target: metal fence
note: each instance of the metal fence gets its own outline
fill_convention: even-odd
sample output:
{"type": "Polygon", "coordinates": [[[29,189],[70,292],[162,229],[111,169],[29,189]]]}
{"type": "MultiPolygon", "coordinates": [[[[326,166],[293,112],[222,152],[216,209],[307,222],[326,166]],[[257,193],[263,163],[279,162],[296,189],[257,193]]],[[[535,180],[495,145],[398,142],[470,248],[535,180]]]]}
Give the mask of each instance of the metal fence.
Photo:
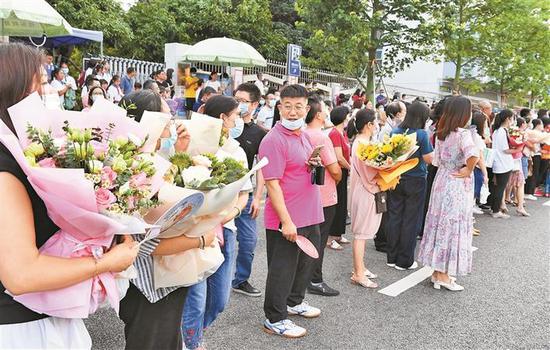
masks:
{"type": "Polygon", "coordinates": [[[136,82],[140,82],[142,83],[147,80],[150,79],[150,75],[155,71],[166,68],[164,64],[160,63],[131,59],[119,57],[108,56],[104,56],[100,59],[90,58],[84,58],[84,66],[86,66],[87,61],[92,60],[101,60],[105,61],[110,64],[111,70],[111,74],[115,75],[123,76],[126,72],[127,68],[132,67],[136,68],[137,75],[135,79],[136,82]]]}

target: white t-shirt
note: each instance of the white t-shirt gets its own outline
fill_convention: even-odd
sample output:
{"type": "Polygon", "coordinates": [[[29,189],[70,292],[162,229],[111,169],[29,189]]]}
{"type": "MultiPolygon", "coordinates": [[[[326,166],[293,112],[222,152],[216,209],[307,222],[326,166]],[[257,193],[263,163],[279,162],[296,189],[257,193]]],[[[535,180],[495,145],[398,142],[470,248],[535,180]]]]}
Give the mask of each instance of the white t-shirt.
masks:
{"type": "MultiPolygon", "coordinates": [[[[65,88],[65,84],[63,82],[56,79],[53,79],[51,83],[50,82],[51,87],[55,89],[55,91],[59,92],[65,88]]],[[[59,98],[60,105],[63,106],[64,104],[64,95],[60,95],[59,98]]]]}
{"type": "Polygon", "coordinates": [[[503,127],[499,127],[493,134],[492,139],[492,146],[494,153],[494,160],[492,169],[493,173],[500,174],[508,172],[514,169],[514,160],[512,155],[504,152],[509,149],[508,139],[506,131],[503,127]]]}
{"type": "Polygon", "coordinates": [[[110,85],[112,86],[109,86],[107,93],[111,102],[117,103],[122,99],[123,95],[122,90],[114,85],[110,85]]]}
{"type": "Polygon", "coordinates": [[[274,108],[270,108],[266,106],[265,106],[260,109],[260,110],[257,117],[257,121],[263,123],[263,127],[267,129],[271,129],[272,127],[274,115],[274,108]]]}
{"type": "Polygon", "coordinates": [[[207,81],[206,86],[212,87],[217,92],[218,92],[221,86],[220,82],[218,80],[214,81],[211,80],[207,81]]]}

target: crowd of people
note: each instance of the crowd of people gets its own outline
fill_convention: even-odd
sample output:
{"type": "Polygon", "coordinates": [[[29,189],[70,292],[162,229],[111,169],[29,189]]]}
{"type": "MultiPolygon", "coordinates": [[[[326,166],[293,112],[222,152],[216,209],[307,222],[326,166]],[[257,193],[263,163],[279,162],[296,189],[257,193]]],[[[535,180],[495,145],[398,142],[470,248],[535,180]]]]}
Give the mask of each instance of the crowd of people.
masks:
{"type": "MultiPolygon", "coordinates": [[[[35,312],[13,300],[11,295],[56,289],[75,284],[104,272],[120,272],[133,264],[139,272],[121,301],[119,315],[125,326],[126,349],[203,349],[205,333],[228,304],[232,291],[251,297],[264,297],[265,332],[290,338],[303,337],[307,330],[293,322],[289,316],[318,317],[322,309],[306,302],[306,292],[328,297],[340,295],[323,273],[324,248],[341,250],[350,242],[353,255],[350,283],[368,289],[378,288],[378,274],[367,269],[366,242],[374,238],[376,249],[387,254],[387,267],[407,272],[421,265],[433,268],[432,282],[435,289],[464,290],[456,278],[472,272],[472,236],[480,234],[474,227],[474,216],[488,212],[494,219],[508,219],[511,205],[521,217],[529,217],[525,201],[550,195],[549,161],[550,121],[547,110],[539,109],[535,115],[528,109],[495,111],[487,100],[474,104],[465,96],[448,96],[430,106],[420,97],[411,102],[403,95],[388,99],[382,90],[373,105],[360,90],[347,99],[344,94],[332,99],[312,86],[285,83],[281,89],[268,88],[259,74],[255,82],[241,83],[228,93],[227,78],[213,71],[203,87],[193,67],[183,79],[184,107],[223,121],[223,150],[251,169],[264,156],[270,160],[243,188],[224,221],[221,251],[225,261],[212,275],[195,285],[154,289],[152,278],[152,258],[209,246],[215,239],[214,232],[206,232],[202,238],[180,237],[150,240],[138,247],[129,236],[98,258],[90,257],[64,259],[40,255],[39,249],[57,229],[49,217],[45,206],[8,150],[0,143],[0,190],[9,206],[0,212],[0,287],[12,294],[0,293],[0,347],[45,347],[50,344],[68,348],[91,348],[91,340],[81,319],[59,319],[35,312]],[[358,143],[378,142],[396,134],[416,134],[418,165],[403,174],[395,189],[383,193],[388,205],[384,210],[379,207],[380,188],[375,179],[376,171],[357,157],[358,143]],[[264,291],[249,283],[259,231],[256,219],[263,208],[268,270],[264,291]],[[318,252],[318,260],[304,253],[296,243],[298,236],[306,237],[318,252]],[[513,142],[511,133],[518,134],[522,141],[513,142]],[[267,193],[264,209],[261,204],[267,193]]],[[[59,108],[74,109],[77,84],[64,63],[57,69],[35,49],[19,44],[4,44],[0,46],[0,69],[8,73],[0,83],[0,117],[4,124],[15,132],[7,109],[35,91],[41,94],[47,106],[53,102],[46,97],[52,93],[59,108]]],[[[101,61],[83,74],[82,105],[86,111],[101,97],[126,108],[128,116],[140,121],[145,110],[174,115],[172,71],[158,71],[140,87],[135,81],[135,70],[129,67],[124,76],[110,75],[109,65],[101,61]]],[[[177,152],[186,152],[191,137],[182,124],[171,147],[177,152]]],[[[171,138],[168,126],[161,138],[171,138]]]]}

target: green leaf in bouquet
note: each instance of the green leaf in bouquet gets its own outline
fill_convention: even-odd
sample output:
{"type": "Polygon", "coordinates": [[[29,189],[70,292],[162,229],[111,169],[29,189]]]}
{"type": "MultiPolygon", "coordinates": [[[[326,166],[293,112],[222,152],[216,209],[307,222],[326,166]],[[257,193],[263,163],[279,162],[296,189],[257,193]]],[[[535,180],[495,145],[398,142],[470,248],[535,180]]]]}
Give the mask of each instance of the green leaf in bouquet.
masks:
{"type": "Polygon", "coordinates": [[[178,168],[178,172],[181,172],[182,170],[187,168],[193,165],[193,163],[190,155],[186,153],[176,153],[170,158],[170,162],[176,166],[178,168]]]}
{"type": "Polygon", "coordinates": [[[218,184],[228,184],[236,181],[243,177],[248,171],[240,162],[232,158],[229,157],[224,159],[220,162],[212,169],[212,178],[217,180],[218,184]]]}

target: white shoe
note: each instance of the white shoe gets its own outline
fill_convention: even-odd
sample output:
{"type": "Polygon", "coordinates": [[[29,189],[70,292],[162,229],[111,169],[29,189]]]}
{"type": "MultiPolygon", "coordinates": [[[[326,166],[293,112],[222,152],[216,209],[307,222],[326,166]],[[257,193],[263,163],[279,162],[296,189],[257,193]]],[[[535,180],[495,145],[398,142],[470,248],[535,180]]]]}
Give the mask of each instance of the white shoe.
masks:
{"type": "Polygon", "coordinates": [[[417,268],[418,268],[418,264],[415,260],[412,265],[407,268],[400,267],[396,265],[395,264],[395,269],[402,271],[409,270],[413,270],[417,268]]]}
{"type": "Polygon", "coordinates": [[[396,266],[395,263],[386,263],[387,266],[393,268],[397,267],[396,266]]]}
{"type": "Polygon", "coordinates": [[[527,200],[537,201],[539,199],[533,195],[529,194],[530,195],[526,195],[523,197],[527,200]]]}
{"type": "Polygon", "coordinates": [[[352,243],[344,237],[342,236],[338,242],[340,244],[347,244],[352,243]]]}
{"type": "Polygon", "coordinates": [[[305,301],[300,304],[293,307],[287,306],[287,311],[288,315],[297,315],[302,316],[306,318],[314,318],[319,316],[321,312],[321,310],[312,306],[311,306],[306,302],[305,301]]]}
{"type": "Polygon", "coordinates": [[[331,249],[336,250],[342,250],[343,248],[336,240],[332,240],[329,246],[327,246],[331,249]]]}
{"type": "Polygon", "coordinates": [[[373,273],[367,269],[365,269],[365,276],[370,279],[374,279],[378,278],[378,275],[374,273],[373,273]]]}
{"type": "Polygon", "coordinates": [[[481,215],[485,213],[476,205],[474,205],[472,210],[473,214],[477,215],[481,215]]]}
{"type": "Polygon", "coordinates": [[[434,288],[439,290],[442,287],[451,291],[460,291],[464,290],[464,287],[457,284],[455,280],[450,280],[449,284],[442,281],[435,281],[434,284],[434,288]]]}
{"type": "MultiPolygon", "coordinates": [[[[455,282],[456,281],[456,277],[449,276],[449,278],[451,282],[455,282]]],[[[434,283],[436,283],[436,281],[432,275],[431,280],[431,282],[434,283]]]]}
{"type": "Polygon", "coordinates": [[[289,338],[297,338],[302,337],[307,333],[306,329],[296,325],[290,319],[286,319],[281,321],[273,323],[269,322],[269,320],[265,320],[263,330],[268,333],[283,336],[289,338]]]}
{"type": "Polygon", "coordinates": [[[511,217],[507,214],[505,214],[501,212],[496,212],[498,213],[493,213],[492,216],[494,218],[498,218],[507,219],[511,217]]]}

